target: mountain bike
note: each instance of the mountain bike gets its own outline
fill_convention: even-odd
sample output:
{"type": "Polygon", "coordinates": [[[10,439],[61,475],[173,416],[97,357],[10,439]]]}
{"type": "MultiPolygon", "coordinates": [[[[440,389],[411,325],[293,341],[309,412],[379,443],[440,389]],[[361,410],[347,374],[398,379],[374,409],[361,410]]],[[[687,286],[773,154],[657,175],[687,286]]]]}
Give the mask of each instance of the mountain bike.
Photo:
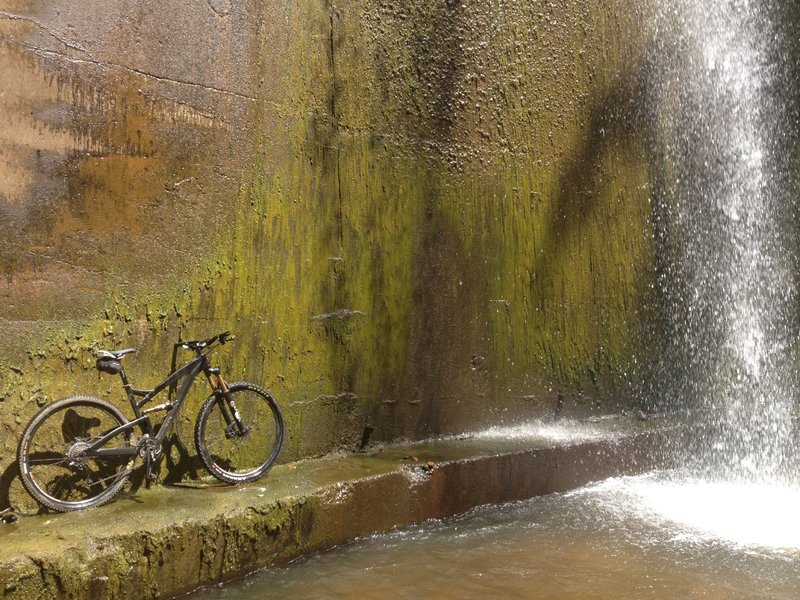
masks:
{"type": "Polygon", "coordinates": [[[22,483],[31,496],[44,507],[63,512],[101,505],[113,499],[123,488],[134,467],[137,457],[143,459],[146,482],[154,480],[163,452],[165,437],[179,414],[191,386],[200,372],[206,376],[212,392],[200,409],[194,429],[194,439],[197,452],[209,472],[221,481],[233,484],[251,482],[265,475],[277,459],[283,445],[284,421],[277,401],[266,389],[247,382],[226,383],[218,368],[212,367],[207,353],[217,344],[224,344],[234,338],[227,331],[205,340],[174,343],[171,373],[151,391],[132,388],[122,365],[123,357],[137,351],[132,348],[113,351],[101,350],[96,353],[96,366],[102,372],[119,375],[135,417],[131,421],[115,406],[99,397],[73,396],[58,400],[41,408],[27,425],[20,439],[17,456],[22,483]],[[179,369],[175,367],[179,349],[193,351],[197,356],[179,369]],[[157,396],[169,388],[167,401],[147,407],[157,396]],[[152,423],[151,414],[165,412],[157,427],[152,423]]]}

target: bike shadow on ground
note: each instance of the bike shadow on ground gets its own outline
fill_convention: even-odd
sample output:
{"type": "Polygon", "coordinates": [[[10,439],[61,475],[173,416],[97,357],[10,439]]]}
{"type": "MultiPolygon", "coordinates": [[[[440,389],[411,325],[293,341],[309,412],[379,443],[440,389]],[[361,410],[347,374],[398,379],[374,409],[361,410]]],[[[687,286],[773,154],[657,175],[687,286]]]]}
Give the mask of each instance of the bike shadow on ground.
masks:
{"type": "Polygon", "coordinates": [[[12,494],[11,489],[15,480],[21,490],[22,485],[19,481],[19,467],[15,460],[5,468],[0,477],[0,511],[17,511],[16,507],[12,506],[11,498],[12,494]]]}
{"type": "MultiPolygon", "coordinates": [[[[163,458],[157,473],[157,485],[186,488],[208,487],[199,484],[200,474],[205,472],[199,457],[182,443],[177,435],[171,435],[165,441],[163,448],[163,458]]],[[[37,505],[24,489],[20,479],[19,464],[14,460],[0,475],[0,522],[13,522],[21,515],[49,514],[50,510],[37,505]]],[[[135,501],[137,492],[147,485],[145,469],[139,461],[129,477],[123,497],[135,501]]]]}

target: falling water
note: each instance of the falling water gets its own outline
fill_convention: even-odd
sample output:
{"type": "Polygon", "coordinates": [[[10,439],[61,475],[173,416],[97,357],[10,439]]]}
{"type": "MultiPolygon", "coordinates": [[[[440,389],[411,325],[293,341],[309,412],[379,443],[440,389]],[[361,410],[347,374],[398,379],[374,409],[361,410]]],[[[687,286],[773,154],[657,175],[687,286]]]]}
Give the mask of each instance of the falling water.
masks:
{"type": "Polygon", "coordinates": [[[788,197],[791,166],[787,159],[793,144],[785,106],[778,31],[771,7],[748,0],[712,2],[677,0],[659,3],[653,12],[654,38],[659,40],[654,55],[653,93],[664,164],[657,226],[661,261],[660,283],[671,347],[666,353],[663,375],[676,383],[669,388],[676,402],[697,407],[713,427],[704,447],[695,456],[700,469],[719,478],[755,481],[788,478],[796,382],[793,352],[795,336],[795,255],[788,197]]]}

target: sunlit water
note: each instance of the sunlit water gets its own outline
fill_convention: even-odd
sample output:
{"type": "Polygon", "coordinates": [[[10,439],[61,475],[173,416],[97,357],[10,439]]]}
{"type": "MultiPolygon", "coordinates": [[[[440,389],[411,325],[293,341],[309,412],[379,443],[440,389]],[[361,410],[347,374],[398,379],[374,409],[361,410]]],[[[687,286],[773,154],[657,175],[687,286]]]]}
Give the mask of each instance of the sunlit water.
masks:
{"type": "Polygon", "coordinates": [[[653,395],[669,396],[674,405],[705,408],[710,422],[717,423],[707,444],[690,457],[710,475],[766,481],[787,476],[793,448],[789,414],[797,400],[797,237],[793,210],[797,169],[792,159],[796,142],[796,124],[787,112],[792,83],[784,78],[787,57],[781,49],[778,3],[767,0],[721,0],[713,2],[690,0],[653,0],[649,25],[654,43],[647,89],[653,106],[655,137],[663,148],[663,170],[655,205],[661,307],[670,345],[661,354],[664,365],[653,395]]]}
{"type": "Polygon", "coordinates": [[[287,566],[265,570],[230,586],[208,589],[193,599],[215,598],[234,599],[434,598],[483,599],[490,598],[597,599],[684,598],[796,600],[800,595],[800,519],[795,517],[800,498],[800,487],[738,486],[689,480],[676,485],[676,474],[655,473],[634,478],[615,478],[565,494],[555,494],[508,506],[480,509],[453,520],[426,523],[408,530],[364,539],[349,546],[300,560],[287,566]]]}
{"type": "Polygon", "coordinates": [[[495,426],[479,432],[469,434],[468,437],[479,440],[517,440],[542,444],[554,443],[559,444],[572,444],[603,439],[608,439],[614,435],[606,429],[597,427],[597,425],[589,421],[582,421],[566,420],[564,421],[537,421],[509,426],[495,426]]]}

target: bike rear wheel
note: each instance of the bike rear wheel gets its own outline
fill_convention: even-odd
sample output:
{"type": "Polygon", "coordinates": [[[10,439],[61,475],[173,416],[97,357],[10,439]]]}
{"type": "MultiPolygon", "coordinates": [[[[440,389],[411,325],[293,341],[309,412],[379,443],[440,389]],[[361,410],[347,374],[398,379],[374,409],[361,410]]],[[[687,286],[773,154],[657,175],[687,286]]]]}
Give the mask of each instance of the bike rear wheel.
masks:
{"type": "Polygon", "coordinates": [[[267,390],[250,383],[238,382],[229,385],[227,394],[215,394],[209,397],[201,408],[195,427],[195,444],[199,455],[210,473],[222,481],[229,483],[243,483],[253,481],[263,476],[276,461],[283,445],[284,423],[282,414],[276,401],[267,390]],[[243,432],[232,418],[235,411],[244,427],[243,432]]]}
{"type": "MultiPolygon", "coordinates": [[[[17,455],[21,481],[25,488],[35,500],[45,507],[62,512],[78,510],[107,503],[121,491],[130,472],[129,466],[130,456],[83,457],[81,452],[101,436],[126,423],[127,419],[117,408],[102,399],[84,396],[71,396],[45,406],[33,417],[21,436],[17,455]]],[[[116,448],[131,447],[131,431],[127,429],[106,442],[102,448],[116,448]]]]}

